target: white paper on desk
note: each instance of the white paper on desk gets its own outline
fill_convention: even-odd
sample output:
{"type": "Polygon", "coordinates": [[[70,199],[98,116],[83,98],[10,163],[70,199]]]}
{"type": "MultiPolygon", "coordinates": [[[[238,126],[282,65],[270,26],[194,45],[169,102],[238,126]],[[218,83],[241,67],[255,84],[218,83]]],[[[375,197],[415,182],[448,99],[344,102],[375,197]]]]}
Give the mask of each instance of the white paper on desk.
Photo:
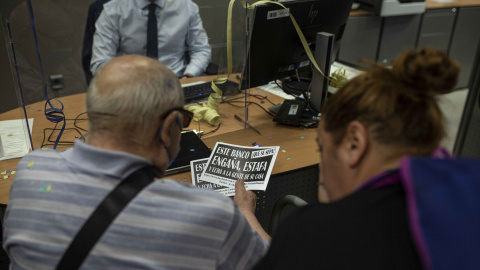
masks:
{"type": "Polygon", "coordinates": [[[270,176],[279,148],[278,146],[262,147],[247,147],[218,142],[215,147],[208,161],[204,171],[200,176],[200,180],[228,187],[235,187],[235,182],[239,179],[244,179],[246,190],[266,190],[270,176]]]}
{"type": "MultiPolygon", "coordinates": [[[[24,128],[24,120],[14,120],[0,121],[0,134],[1,136],[5,154],[0,160],[4,160],[23,157],[28,153],[30,149],[29,136],[27,132],[24,128]]],[[[33,118],[31,118],[27,120],[29,121],[30,133],[33,128],[33,118]]]]}
{"type": "Polygon", "coordinates": [[[235,194],[235,189],[231,187],[227,187],[200,180],[200,177],[205,168],[208,161],[208,158],[204,158],[206,159],[202,159],[191,161],[190,164],[191,164],[192,182],[193,185],[203,189],[209,189],[214,190],[226,196],[234,196],[235,194]]]}

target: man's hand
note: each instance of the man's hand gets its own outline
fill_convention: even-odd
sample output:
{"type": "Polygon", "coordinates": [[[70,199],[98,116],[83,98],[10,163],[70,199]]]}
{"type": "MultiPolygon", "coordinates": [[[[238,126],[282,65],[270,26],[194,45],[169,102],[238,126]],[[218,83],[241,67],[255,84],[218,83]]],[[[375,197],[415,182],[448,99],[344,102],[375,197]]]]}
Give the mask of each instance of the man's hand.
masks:
{"type": "Polygon", "coordinates": [[[251,191],[247,191],[245,188],[244,184],[244,180],[241,179],[236,181],[235,188],[235,195],[233,200],[235,205],[238,207],[241,212],[242,212],[246,211],[251,213],[255,213],[257,197],[255,193],[251,191]]]}
{"type": "Polygon", "coordinates": [[[186,78],[193,78],[194,76],[193,75],[189,73],[185,73],[181,78],[181,79],[186,78]]]}
{"type": "Polygon", "coordinates": [[[233,199],[234,204],[238,207],[239,211],[243,214],[247,221],[250,225],[261,237],[270,242],[271,242],[271,238],[262,227],[255,216],[255,212],[257,197],[252,191],[246,191],[244,184],[244,180],[240,179],[235,184],[235,195],[233,199]]]}

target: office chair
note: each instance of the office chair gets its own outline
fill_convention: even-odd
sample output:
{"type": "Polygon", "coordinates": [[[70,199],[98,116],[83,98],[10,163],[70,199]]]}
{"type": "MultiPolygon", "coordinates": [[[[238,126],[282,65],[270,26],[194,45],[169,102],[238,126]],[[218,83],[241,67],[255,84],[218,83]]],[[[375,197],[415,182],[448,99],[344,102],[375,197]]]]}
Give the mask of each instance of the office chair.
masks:
{"type": "Polygon", "coordinates": [[[268,232],[271,236],[277,228],[279,223],[287,216],[296,209],[303,206],[305,206],[309,203],[297,196],[293,195],[286,195],[278,200],[273,209],[271,218],[270,225],[268,232]]]}
{"type": "Polygon", "coordinates": [[[95,32],[95,24],[100,15],[103,10],[103,5],[110,0],[97,0],[89,6],[88,14],[87,19],[82,48],[82,64],[87,83],[88,86],[93,76],[90,70],[90,64],[92,56],[93,37],[95,32]]]}
{"type": "MultiPolygon", "coordinates": [[[[319,169],[317,164],[277,174],[271,175],[266,191],[254,191],[257,196],[257,204],[255,214],[260,224],[267,232],[271,233],[271,223],[275,221],[271,220],[276,207],[280,207],[279,201],[288,195],[294,195],[309,203],[318,201],[317,195],[318,191],[317,185],[319,169]]],[[[285,210],[280,212],[280,217],[283,217],[286,213],[288,208],[295,208],[291,205],[287,205],[285,210]]],[[[298,201],[294,199],[295,203],[298,201]]]]}
{"type": "MultiPolygon", "coordinates": [[[[0,270],[5,270],[9,269],[9,267],[10,261],[8,256],[3,248],[0,248],[0,270]]],[[[3,247],[3,232],[4,216],[7,205],[3,204],[0,204],[0,243],[3,247]]]]}

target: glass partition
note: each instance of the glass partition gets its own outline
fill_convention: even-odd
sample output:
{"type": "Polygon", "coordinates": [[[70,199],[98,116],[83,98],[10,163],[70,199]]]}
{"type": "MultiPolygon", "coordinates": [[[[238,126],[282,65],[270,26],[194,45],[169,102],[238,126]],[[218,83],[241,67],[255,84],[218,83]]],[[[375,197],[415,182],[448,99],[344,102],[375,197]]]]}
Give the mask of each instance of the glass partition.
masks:
{"type": "Polygon", "coordinates": [[[86,121],[79,119],[84,119],[86,82],[81,63],[81,50],[88,4],[83,4],[78,1],[54,1],[42,0],[38,1],[1,1],[0,6],[0,12],[2,27],[7,51],[2,53],[1,67],[9,66],[11,72],[0,75],[5,77],[1,81],[11,80],[14,89],[2,89],[3,95],[10,95],[16,92],[19,114],[2,111],[3,116],[9,115],[7,120],[32,119],[28,122],[23,120],[26,135],[30,132],[33,136],[26,136],[25,142],[32,148],[37,149],[43,147],[51,148],[55,145],[61,150],[71,147],[76,139],[82,139],[86,131],[86,121]]]}
{"type": "MultiPolygon", "coordinates": [[[[78,139],[84,140],[88,133],[88,120],[86,115],[85,94],[90,77],[103,62],[102,58],[112,53],[95,49],[102,39],[96,37],[94,24],[99,22],[104,2],[108,5],[109,0],[84,1],[42,0],[26,1],[15,0],[0,2],[0,13],[6,52],[2,52],[1,65],[8,68],[8,72],[1,74],[3,81],[13,82],[2,90],[2,95],[11,97],[15,95],[17,104],[3,107],[1,120],[14,120],[23,119],[22,126],[25,136],[30,128],[32,136],[27,136],[23,140],[28,147],[36,149],[43,147],[65,150],[73,146],[73,142],[78,139]],[[33,119],[33,123],[27,124],[26,118],[33,119]]],[[[180,7],[172,13],[187,12],[176,19],[158,17],[162,22],[158,30],[158,58],[172,69],[186,88],[191,83],[209,83],[214,79],[221,89],[221,83],[228,77],[228,89],[215,98],[219,107],[220,125],[208,123],[204,120],[193,122],[188,128],[201,132],[203,139],[246,128],[248,101],[248,91],[242,91],[241,82],[245,65],[248,36],[247,11],[244,1],[237,0],[232,7],[231,25],[232,43],[227,42],[228,8],[231,1],[193,0],[193,5],[187,9],[180,7]],[[230,71],[228,48],[231,44],[231,66],[230,71]],[[188,68],[191,62],[197,63],[196,68],[188,68]]],[[[117,36],[120,42],[114,54],[145,54],[147,45],[144,35],[117,36]],[[132,47],[128,47],[127,39],[132,39],[132,47]]],[[[138,8],[139,21],[148,22],[148,7],[141,7],[146,1],[132,0],[131,5],[138,8]]],[[[188,102],[186,108],[196,104],[208,104],[208,99],[196,99],[188,102]]],[[[164,9],[168,10],[177,5],[177,1],[166,0],[164,9]]]]}
{"type": "Polygon", "coordinates": [[[227,1],[193,0],[199,7],[200,13],[211,49],[211,60],[205,72],[206,76],[181,81],[186,82],[199,80],[205,82],[213,81],[222,91],[219,95],[215,97],[216,102],[204,99],[197,101],[190,102],[190,104],[201,103],[201,105],[193,106],[188,106],[188,108],[195,112],[200,111],[200,116],[203,120],[193,122],[189,128],[202,132],[202,138],[212,137],[238,130],[244,129],[246,125],[242,121],[245,117],[245,91],[241,91],[242,87],[241,82],[245,65],[247,40],[246,9],[244,4],[239,0],[233,2],[227,1]],[[217,115],[211,110],[206,111],[206,115],[203,115],[205,107],[218,108],[217,115]],[[228,26],[231,23],[230,36],[228,26]],[[229,7],[231,11],[229,18],[229,7]]]}
{"type": "MultiPolygon", "coordinates": [[[[218,79],[230,74],[227,80],[236,83],[238,87],[223,92],[219,114],[222,119],[221,127],[217,130],[207,125],[202,125],[203,121],[195,129],[207,131],[205,136],[213,136],[244,129],[254,130],[252,135],[262,135],[261,129],[271,129],[274,125],[272,121],[274,114],[269,108],[283,102],[284,97],[263,90],[269,86],[260,88],[256,86],[251,88],[249,82],[249,73],[250,57],[248,53],[252,28],[253,5],[260,0],[249,0],[223,1],[214,5],[208,0],[194,0],[200,7],[201,18],[209,18],[204,21],[204,25],[209,37],[209,42],[212,49],[212,63],[218,64],[218,79]],[[231,26],[231,43],[229,43],[227,24],[230,20],[231,26]],[[227,10],[231,7],[231,16],[229,19],[227,10]],[[231,65],[229,71],[229,57],[231,57],[231,65]],[[228,50],[231,45],[231,56],[228,50]]],[[[253,138],[251,144],[256,144],[253,138]]],[[[282,46],[281,43],[275,46],[282,46]]]]}

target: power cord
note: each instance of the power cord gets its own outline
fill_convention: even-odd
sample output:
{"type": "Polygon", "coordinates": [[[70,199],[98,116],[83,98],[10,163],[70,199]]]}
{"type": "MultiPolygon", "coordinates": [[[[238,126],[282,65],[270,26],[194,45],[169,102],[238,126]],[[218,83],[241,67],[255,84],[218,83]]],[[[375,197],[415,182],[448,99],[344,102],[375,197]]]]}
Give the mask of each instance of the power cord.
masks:
{"type": "MultiPolygon", "coordinates": [[[[43,138],[42,142],[41,147],[42,148],[46,146],[54,146],[56,143],[56,146],[63,146],[67,147],[69,146],[73,146],[75,142],[73,141],[62,141],[58,140],[58,135],[56,140],[52,140],[53,134],[57,131],[62,131],[62,129],[57,128],[58,124],[59,123],[55,123],[55,126],[52,128],[45,128],[43,132],[43,138]],[[52,131],[50,133],[47,139],[47,135],[48,131],[52,131]]],[[[84,113],[80,113],[76,118],[72,119],[64,119],[67,121],[74,121],[74,128],[67,128],[63,130],[66,131],[73,131],[77,133],[78,133],[78,139],[79,139],[85,142],[85,134],[81,131],[88,132],[87,130],[79,126],[78,125],[77,121],[86,121],[89,119],[87,118],[81,118],[79,117],[87,113],[85,111],[84,113]]]]}
{"type": "Polygon", "coordinates": [[[268,111],[261,105],[255,102],[247,102],[249,103],[245,105],[247,106],[239,106],[231,103],[240,103],[245,104],[245,102],[241,101],[228,101],[224,103],[226,103],[232,106],[240,108],[244,108],[249,106],[249,105],[253,104],[259,107],[265,112],[271,116],[274,117],[275,115],[268,111]]]}
{"type": "MultiPolygon", "coordinates": [[[[242,95],[241,97],[237,97],[228,99],[223,99],[220,103],[225,103],[235,107],[241,108],[245,108],[251,106],[249,105],[253,104],[259,107],[268,114],[273,117],[276,116],[270,112],[263,107],[262,105],[257,103],[257,102],[250,101],[244,102],[246,101],[236,101],[236,100],[245,98],[242,95]],[[232,103],[236,103],[247,104],[244,106],[240,106],[232,103]]],[[[266,100],[273,105],[277,105],[274,103],[265,96],[250,94],[247,93],[246,96],[249,96],[254,97],[262,101],[266,100]]]]}
{"type": "Polygon", "coordinates": [[[56,99],[60,104],[62,108],[57,108],[51,103],[51,99],[48,96],[47,88],[47,84],[43,67],[42,59],[40,54],[39,45],[35,23],[33,9],[32,5],[31,0],[28,0],[27,2],[29,10],[31,22],[32,31],[33,33],[37,56],[42,77],[44,88],[46,103],[45,101],[44,113],[46,117],[50,122],[58,124],[58,123],[63,121],[63,125],[53,145],[53,149],[56,149],[57,145],[60,143],[60,139],[63,134],[65,130],[66,123],[65,116],[63,111],[64,109],[64,105],[60,100],[56,99]]]}
{"type": "Polygon", "coordinates": [[[221,122],[215,129],[206,133],[200,134],[199,137],[201,138],[208,135],[215,133],[220,128],[221,124],[221,122]]]}

